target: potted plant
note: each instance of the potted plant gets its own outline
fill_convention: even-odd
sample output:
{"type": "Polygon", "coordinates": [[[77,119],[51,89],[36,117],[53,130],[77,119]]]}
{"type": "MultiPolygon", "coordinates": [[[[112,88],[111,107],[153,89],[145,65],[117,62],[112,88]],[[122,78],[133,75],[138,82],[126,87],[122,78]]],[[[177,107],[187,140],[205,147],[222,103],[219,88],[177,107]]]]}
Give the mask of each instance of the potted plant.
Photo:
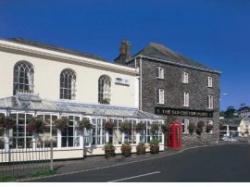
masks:
{"type": "Polygon", "coordinates": [[[195,124],[194,123],[190,123],[188,127],[189,133],[190,134],[192,135],[195,130],[195,124]]]}
{"type": "Polygon", "coordinates": [[[213,125],[212,124],[208,124],[206,127],[206,131],[207,133],[211,132],[212,128],[213,130],[213,125]]]}
{"type": "Polygon", "coordinates": [[[85,129],[84,128],[88,130],[92,128],[92,124],[91,124],[89,119],[87,118],[82,118],[82,119],[79,123],[78,129],[79,128],[81,130],[85,129]]]}
{"type": "Polygon", "coordinates": [[[139,143],[136,147],[136,151],[137,155],[145,154],[146,152],[146,147],[144,143],[139,143]]]}
{"type": "Polygon", "coordinates": [[[136,124],[136,131],[139,132],[145,129],[146,128],[146,124],[142,122],[140,122],[136,124]]]}
{"type": "Polygon", "coordinates": [[[123,154],[125,157],[129,157],[131,154],[132,147],[131,146],[128,142],[124,142],[126,143],[122,144],[121,149],[122,156],[123,154]]]}
{"type": "Polygon", "coordinates": [[[154,139],[150,141],[150,152],[151,154],[155,154],[159,153],[159,141],[155,139],[154,139]]]}
{"type": "Polygon", "coordinates": [[[125,132],[126,133],[130,132],[132,128],[132,124],[128,121],[125,121],[121,124],[120,128],[121,132],[125,132]]]}
{"type": "Polygon", "coordinates": [[[205,125],[203,121],[199,121],[197,124],[196,132],[199,136],[200,135],[202,134],[204,125],[205,125]]]}
{"type": "Polygon", "coordinates": [[[112,119],[111,121],[110,119],[106,121],[104,125],[105,130],[109,131],[109,132],[113,130],[114,126],[114,122],[113,124],[112,119]]]}
{"type": "Polygon", "coordinates": [[[62,117],[59,119],[57,119],[54,121],[56,128],[62,131],[64,131],[68,126],[68,118],[66,117],[62,117]]]}
{"type": "Polygon", "coordinates": [[[107,158],[115,156],[115,148],[112,143],[107,143],[107,145],[106,143],[104,147],[105,153],[105,157],[107,158]]]}
{"type": "Polygon", "coordinates": [[[36,118],[34,117],[32,118],[28,121],[27,126],[26,128],[28,132],[35,133],[42,133],[44,129],[45,125],[45,124],[42,119],[36,118]]]}

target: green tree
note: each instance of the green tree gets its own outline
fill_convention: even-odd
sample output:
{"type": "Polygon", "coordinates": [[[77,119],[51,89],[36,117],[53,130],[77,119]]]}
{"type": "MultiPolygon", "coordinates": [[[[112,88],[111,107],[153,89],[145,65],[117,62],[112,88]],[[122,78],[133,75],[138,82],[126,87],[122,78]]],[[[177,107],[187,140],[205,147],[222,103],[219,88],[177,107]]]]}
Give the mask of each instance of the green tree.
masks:
{"type": "Polygon", "coordinates": [[[224,117],[227,118],[231,118],[235,117],[234,114],[236,111],[236,110],[233,106],[229,106],[225,112],[224,113],[224,117]]]}

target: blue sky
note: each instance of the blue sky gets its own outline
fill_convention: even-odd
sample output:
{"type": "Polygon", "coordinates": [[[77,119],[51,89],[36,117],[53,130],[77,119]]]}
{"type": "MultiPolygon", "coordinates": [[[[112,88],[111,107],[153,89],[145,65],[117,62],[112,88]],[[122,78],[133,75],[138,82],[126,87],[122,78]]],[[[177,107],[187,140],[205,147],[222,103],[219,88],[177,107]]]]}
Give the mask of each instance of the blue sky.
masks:
{"type": "Polygon", "coordinates": [[[222,71],[221,82],[221,108],[224,109],[230,105],[237,107],[242,103],[250,104],[250,88],[249,84],[250,66],[250,0],[148,0],[140,1],[132,0],[122,1],[118,0],[50,0],[36,1],[32,0],[0,0],[0,38],[20,37],[45,43],[52,44],[67,48],[93,53],[103,57],[109,60],[113,60],[117,56],[119,44],[122,39],[126,39],[132,42],[132,48],[134,53],[147,45],[150,41],[161,43],[176,51],[201,62],[215,69],[222,71]]]}

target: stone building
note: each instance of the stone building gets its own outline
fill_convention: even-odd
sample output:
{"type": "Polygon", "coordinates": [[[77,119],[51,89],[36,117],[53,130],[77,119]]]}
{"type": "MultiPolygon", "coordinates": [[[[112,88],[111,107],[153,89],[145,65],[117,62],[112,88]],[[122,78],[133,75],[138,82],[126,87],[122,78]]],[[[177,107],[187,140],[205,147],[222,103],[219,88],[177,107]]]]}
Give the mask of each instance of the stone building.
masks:
{"type": "MultiPolygon", "coordinates": [[[[140,74],[139,89],[139,107],[141,110],[163,116],[169,119],[175,119],[175,118],[181,122],[183,126],[183,134],[189,134],[189,126],[191,123],[197,126],[198,122],[203,122],[205,126],[202,130],[206,131],[206,126],[212,125],[213,129],[207,133],[203,133],[203,137],[207,136],[207,141],[217,140],[218,138],[219,107],[220,89],[220,72],[212,69],[204,65],[194,61],[175,52],[160,44],[155,43],[151,43],[133,56],[131,56],[129,51],[128,54],[123,54],[131,48],[128,42],[123,42],[120,49],[120,55],[115,60],[116,63],[126,65],[137,68],[140,74]]],[[[185,144],[189,141],[184,139],[189,137],[188,136],[183,136],[185,144]]]]}

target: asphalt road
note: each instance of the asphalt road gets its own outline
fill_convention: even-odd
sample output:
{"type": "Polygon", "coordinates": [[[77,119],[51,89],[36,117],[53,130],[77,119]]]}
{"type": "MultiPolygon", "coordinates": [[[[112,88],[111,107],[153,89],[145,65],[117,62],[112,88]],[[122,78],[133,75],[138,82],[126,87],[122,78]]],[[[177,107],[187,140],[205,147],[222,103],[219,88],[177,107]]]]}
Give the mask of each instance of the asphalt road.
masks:
{"type": "Polygon", "coordinates": [[[44,182],[250,182],[250,145],[237,144],[239,145],[227,145],[210,147],[206,147],[188,150],[182,153],[175,155],[131,164],[103,169],[67,175],[52,177],[40,180],[44,182]]]}

